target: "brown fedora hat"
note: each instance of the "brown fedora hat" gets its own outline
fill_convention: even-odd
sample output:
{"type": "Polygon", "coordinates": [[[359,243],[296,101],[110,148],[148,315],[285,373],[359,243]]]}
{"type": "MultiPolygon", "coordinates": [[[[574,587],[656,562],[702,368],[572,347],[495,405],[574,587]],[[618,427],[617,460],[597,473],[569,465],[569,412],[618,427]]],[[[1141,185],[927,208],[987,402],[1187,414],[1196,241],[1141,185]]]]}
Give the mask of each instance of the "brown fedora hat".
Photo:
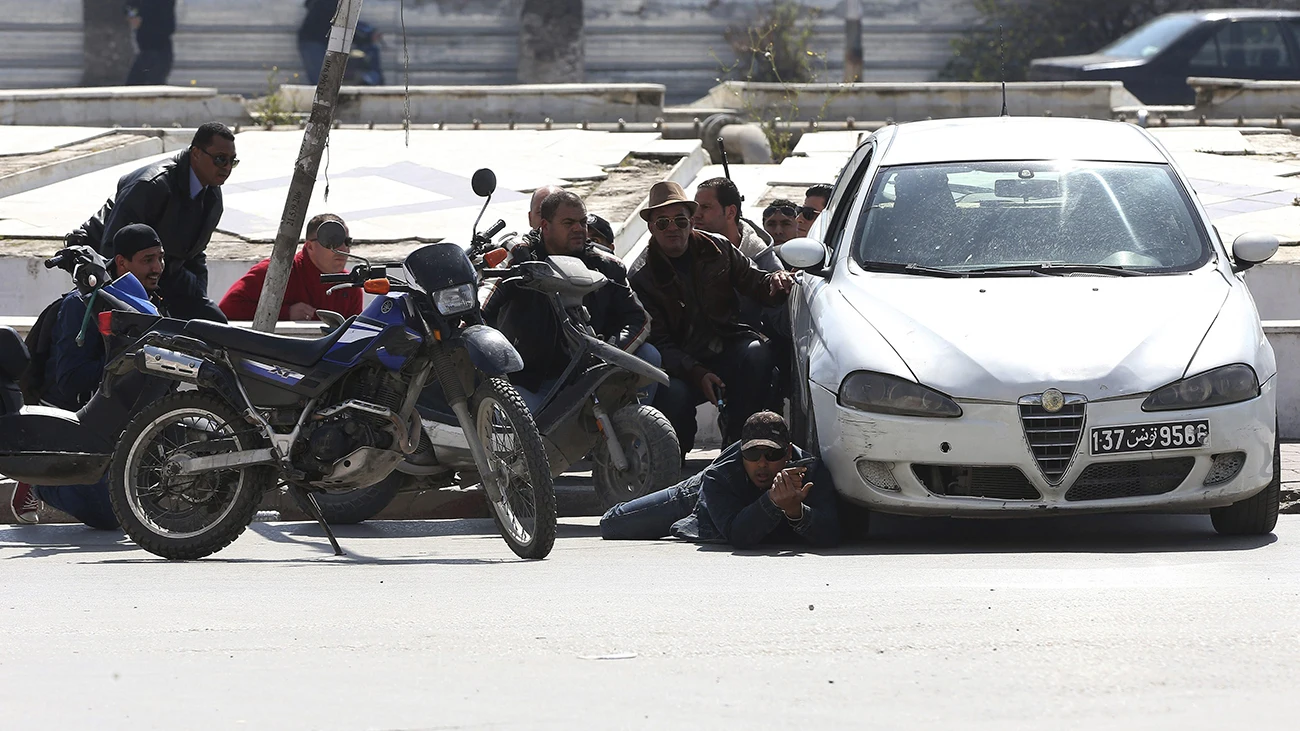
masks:
{"type": "Polygon", "coordinates": [[[678,183],[670,181],[663,181],[654,184],[651,188],[649,194],[649,205],[641,211],[642,218],[648,222],[652,219],[654,211],[671,205],[684,204],[689,208],[689,215],[693,216],[698,205],[692,200],[686,197],[684,190],[678,183]]]}

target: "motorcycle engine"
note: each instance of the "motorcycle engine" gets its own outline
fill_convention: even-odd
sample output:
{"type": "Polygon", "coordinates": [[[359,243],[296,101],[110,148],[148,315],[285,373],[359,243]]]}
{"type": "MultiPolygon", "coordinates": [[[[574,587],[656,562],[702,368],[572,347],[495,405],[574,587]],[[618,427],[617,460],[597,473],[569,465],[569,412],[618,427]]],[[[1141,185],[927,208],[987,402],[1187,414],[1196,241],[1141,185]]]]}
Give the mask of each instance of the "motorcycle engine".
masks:
{"type": "MultiPolygon", "coordinates": [[[[354,409],[348,409],[320,421],[306,436],[305,444],[296,455],[298,465],[307,472],[319,475],[330,475],[336,462],[361,447],[393,448],[395,444],[393,425],[386,418],[354,409]]],[[[333,403],[340,403],[353,400],[386,407],[395,413],[401,408],[403,383],[391,373],[374,368],[361,370],[348,376],[343,382],[333,403]]]]}

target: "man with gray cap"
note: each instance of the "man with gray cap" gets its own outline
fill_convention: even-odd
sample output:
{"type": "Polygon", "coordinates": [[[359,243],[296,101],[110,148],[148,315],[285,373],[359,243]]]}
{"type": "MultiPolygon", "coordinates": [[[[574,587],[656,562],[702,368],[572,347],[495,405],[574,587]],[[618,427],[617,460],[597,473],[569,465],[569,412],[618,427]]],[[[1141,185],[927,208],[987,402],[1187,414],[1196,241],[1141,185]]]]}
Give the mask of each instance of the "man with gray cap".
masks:
{"type": "Polygon", "coordinates": [[[741,295],[769,307],[785,303],[794,280],[788,271],[764,272],[725,238],[695,229],[692,222],[698,206],[677,183],[665,181],[651,187],[647,209],[641,210],[652,236],[643,267],[630,279],[633,287],[652,319],[648,341],[661,352],[663,367],[670,377],[669,387],[659,389],[654,405],[672,422],[684,454],[693,447],[696,430],[696,406],[706,400],[724,409],[726,425],[723,442],[736,441],[740,424],[752,414],[776,400],[771,395],[774,357],[767,341],[741,319],[741,295]]]}
{"type": "Polygon", "coordinates": [[[767,411],[752,414],[744,423],[739,441],[726,448],[704,471],[674,486],[613,507],[600,519],[601,537],[611,540],[651,540],[669,536],[697,542],[726,542],[739,549],[766,543],[786,544],[804,543],[819,547],[836,546],[842,539],[835,494],[829,471],[818,465],[789,467],[790,460],[807,458],[806,452],[791,444],[787,425],[780,415],[767,411]]]}
{"type": "MultiPolygon", "coordinates": [[[[75,288],[58,303],[57,317],[49,334],[49,357],[42,363],[34,359],[31,367],[42,369],[43,377],[27,384],[44,403],[69,411],[76,411],[88,401],[100,387],[105,363],[104,343],[94,326],[80,346],[75,340],[81,331],[87,305],[75,288]]],[[[49,487],[18,484],[11,505],[20,522],[34,523],[41,500],[97,529],[112,529],[118,527],[109,502],[105,478],[96,484],[49,487]]],[[[156,306],[162,307],[157,297],[158,284],[165,267],[162,243],[154,229],[144,224],[130,224],[118,229],[113,238],[113,270],[117,278],[130,274],[140,281],[156,306]]],[[[47,315],[43,313],[32,330],[39,331],[47,315]]],[[[34,332],[38,343],[42,335],[34,332]]]]}

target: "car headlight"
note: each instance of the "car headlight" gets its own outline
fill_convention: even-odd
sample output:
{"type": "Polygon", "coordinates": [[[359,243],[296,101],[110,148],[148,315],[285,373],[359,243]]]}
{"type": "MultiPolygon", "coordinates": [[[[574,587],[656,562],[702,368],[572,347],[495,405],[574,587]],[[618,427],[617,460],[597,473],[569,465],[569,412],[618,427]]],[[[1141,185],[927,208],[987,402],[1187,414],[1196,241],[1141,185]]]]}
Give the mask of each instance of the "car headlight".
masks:
{"type": "Polygon", "coordinates": [[[1243,364],[1235,364],[1218,368],[1172,383],[1152,392],[1142,404],[1142,411],[1159,411],[1201,408],[1241,402],[1257,397],[1261,393],[1258,380],[1253,368],[1243,364]]]}
{"type": "Polygon", "coordinates": [[[963,415],[960,406],[949,397],[939,392],[911,381],[879,373],[861,371],[850,374],[842,383],[839,398],[841,404],[864,411],[897,415],[928,417],[953,418],[963,415]]]}
{"type": "Polygon", "coordinates": [[[475,305],[475,293],[473,284],[464,284],[436,291],[433,296],[438,312],[444,316],[449,316],[465,312],[472,309],[475,305]]]}

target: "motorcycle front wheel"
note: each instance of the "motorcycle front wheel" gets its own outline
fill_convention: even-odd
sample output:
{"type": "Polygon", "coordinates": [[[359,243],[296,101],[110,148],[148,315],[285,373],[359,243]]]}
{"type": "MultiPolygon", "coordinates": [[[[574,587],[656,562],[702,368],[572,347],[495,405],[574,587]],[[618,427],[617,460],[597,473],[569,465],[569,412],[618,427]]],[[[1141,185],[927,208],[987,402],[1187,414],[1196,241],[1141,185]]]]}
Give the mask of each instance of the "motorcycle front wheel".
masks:
{"type": "Polygon", "coordinates": [[[171,394],[139,412],[126,428],[115,451],[110,470],[110,500],[115,515],[128,536],[142,548],[163,558],[183,560],[196,559],[215,553],[233,542],[251,523],[265,490],[275,485],[276,469],[264,465],[226,468],[189,475],[178,474],[179,459],[210,456],[259,448],[265,440],[233,409],[217,397],[190,391],[171,394]]]}
{"type": "Polygon", "coordinates": [[[602,439],[593,451],[593,482],[602,510],[606,511],[618,504],[638,498],[677,483],[680,477],[681,451],[675,431],[665,416],[652,406],[632,404],[614,413],[611,418],[614,429],[628,463],[628,469],[622,472],[612,463],[607,442],[602,439]]]}
{"type": "Polygon", "coordinates": [[[533,418],[520,396],[508,382],[498,377],[484,380],[473,395],[472,408],[477,435],[487,454],[490,469],[496,477],[503,498],[498,502],[487,496],[489,511],[499,531],[514,553],[524,559],[541,559],[548,555],[554,545],[557,517],[553,483],[545,448],[533,418]]]}

